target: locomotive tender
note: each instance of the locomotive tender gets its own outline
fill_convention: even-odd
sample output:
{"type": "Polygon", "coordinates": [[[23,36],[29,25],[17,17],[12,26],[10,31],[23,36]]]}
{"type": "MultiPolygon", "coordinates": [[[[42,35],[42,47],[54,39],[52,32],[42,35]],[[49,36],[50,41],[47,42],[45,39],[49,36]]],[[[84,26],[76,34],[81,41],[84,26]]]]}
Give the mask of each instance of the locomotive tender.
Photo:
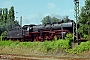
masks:
{"type": "Polygon", "coordinates": [[[68,33],[73,33],[73,22],[71,21],[69,21],[65,23],[61,22],[63,23],[56,23],[41,25],[36,25],[32,24],[28,25],[24,25],[23,27],[17,26],[13,28],[7,32],[7,39],[15,40],[26,41],[40,41],[51,40],[55,39],[54,38],[55,35],[58,39],[61,38],[63,39],[66,35],[68,33]]]}

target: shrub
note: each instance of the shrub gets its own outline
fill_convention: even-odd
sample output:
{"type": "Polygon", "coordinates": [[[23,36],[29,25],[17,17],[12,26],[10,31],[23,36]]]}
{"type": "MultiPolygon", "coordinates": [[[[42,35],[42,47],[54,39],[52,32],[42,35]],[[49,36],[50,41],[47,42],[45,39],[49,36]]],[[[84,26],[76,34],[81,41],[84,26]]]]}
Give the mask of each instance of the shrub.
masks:
{"type": "Polygon", "coordinates": [[[60,40],[56,40],[51,42],[52,41],[47,41],[43,42],[42,46],[43,50],[47,52],[51,50],[55,51],[59,48],[67,49],[70,48],[69,41],[70,40],[66,40],[58,39],[60,40]]]}
{"type": "Polygon", "coordinates": [[[90,50],[90,41],[86,41],[88,42],[81,42],[81,44],[74,48],[66,50],[68,53],[72,53],[76,54],[84,52],[86,50],[90,50]]]}
{"type": "Polygon", "coordinates": [[[1,40],[5,40],[3,39],[6,38],[7,31],[3,31],[5,32],[2,32],[1,37],[2,35],[1,40]]]}
{"type": "Polygon", "coordinates": [[[72,41],[73,39],[73,34],[66,34],[65,40],[69,40],[72,41]]]}
{"type": "Polygon", "coordinates": [[[84,34],[84,35],[85,40],[88,36],[89,35],[84,34]]]}

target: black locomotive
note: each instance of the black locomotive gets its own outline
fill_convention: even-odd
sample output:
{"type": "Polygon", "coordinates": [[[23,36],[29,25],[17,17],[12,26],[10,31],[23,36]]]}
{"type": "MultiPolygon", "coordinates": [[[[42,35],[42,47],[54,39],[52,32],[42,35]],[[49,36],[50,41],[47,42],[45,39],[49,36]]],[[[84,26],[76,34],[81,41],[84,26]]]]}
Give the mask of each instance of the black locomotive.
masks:
{"type": "Polygon", "coordinates": [[[61,22],[49,24],[49,23],[42,25],[36,25],[32,24],[28,25],[24,25],[23,27],[19,26],[17,26],[13,28],[7,32],[7,39],[15,40],[26,41],[39,41],[52,40],[54,39],[54,35],[55,36],[59,39],[60,38],[64,38],[65,37],[67,33],[73,33],[73,23],[76,23],[72,20],[69,21],[65,23],[61,22]]]}

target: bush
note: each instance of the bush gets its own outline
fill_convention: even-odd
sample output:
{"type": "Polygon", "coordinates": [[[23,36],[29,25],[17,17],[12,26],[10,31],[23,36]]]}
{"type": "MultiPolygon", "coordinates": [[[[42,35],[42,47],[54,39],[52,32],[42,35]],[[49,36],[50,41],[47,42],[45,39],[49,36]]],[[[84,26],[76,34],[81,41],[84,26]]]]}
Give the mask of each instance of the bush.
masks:
{"type": "Polygon", "coordinates": [[[3,41],[5,37],[6,37],[7,31],[5,31],[1,34],[3,41]]]}
{"type": "Polygon", "coordinates": [[[84,34],[84,35],[85,40],[88,36],[89,35],[84,34]]]}
{"type": "Polygon", "coordinates": [[[81,44],[76,47],[75,48],[66,50],[68,53],[72,53],[76,54],[84,52],[86,50],[90,50],[90,41],[86,41],[88,42],[81,42],[81,44]]]}
{"type": "Polygon", "coordinates": [[[69,40],[72,41],[73,39],[73,34],[66,34],[65,40],[69,40]]]}
{"type": "Polygon", "coordinates": [[[70,40],[66,40],[58,39],[60,40],[51,41],[47,41],[43,42],[42,46],[43,50],[47,52],[51,50],[55,51],[59,48],[67,49],[70,48],[69,41],[70,40]]]}

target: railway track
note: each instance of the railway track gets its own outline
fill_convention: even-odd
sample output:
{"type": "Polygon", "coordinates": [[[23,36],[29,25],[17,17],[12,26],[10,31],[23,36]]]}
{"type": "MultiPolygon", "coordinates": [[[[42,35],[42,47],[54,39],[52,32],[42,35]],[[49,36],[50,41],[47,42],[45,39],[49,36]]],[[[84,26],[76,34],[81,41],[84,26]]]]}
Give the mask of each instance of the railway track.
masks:
{"type": "Polygon", "coordinates": [[[0,56],[0,60],[90,60],[90,58],[77,58],[69,57],[65,57],[53,56],[44,56],[32,55],[22,55],[10,54],[1,54],[0,56]]]}

